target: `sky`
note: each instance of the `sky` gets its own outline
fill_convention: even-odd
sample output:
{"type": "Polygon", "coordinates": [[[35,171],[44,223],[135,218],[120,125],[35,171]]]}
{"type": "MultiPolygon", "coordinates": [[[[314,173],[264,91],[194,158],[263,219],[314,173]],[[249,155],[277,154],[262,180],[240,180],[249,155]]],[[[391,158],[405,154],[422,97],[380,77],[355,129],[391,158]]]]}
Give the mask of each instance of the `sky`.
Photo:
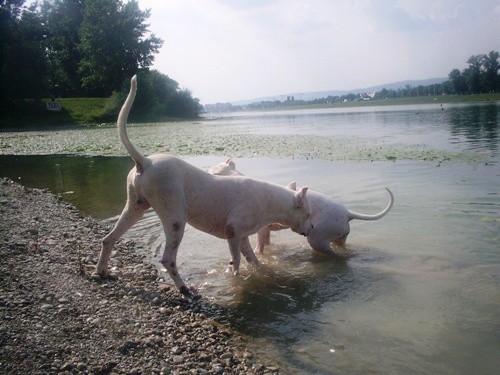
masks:
{"type": "Polygon", "coordinates": [[[500,0],[236,0],[138,0],[141,10],[150,9],[149,30],[164,40],[164,45],[156,56],[153,67],[178,82],[181,88],[187,88],[204,104],[236,101],[292,93],[333,90],[350,90],[406,80],[446,77],[453,68],[465,69],[469,56],[488,53],[492,50],[500,51],[500,0]]]}

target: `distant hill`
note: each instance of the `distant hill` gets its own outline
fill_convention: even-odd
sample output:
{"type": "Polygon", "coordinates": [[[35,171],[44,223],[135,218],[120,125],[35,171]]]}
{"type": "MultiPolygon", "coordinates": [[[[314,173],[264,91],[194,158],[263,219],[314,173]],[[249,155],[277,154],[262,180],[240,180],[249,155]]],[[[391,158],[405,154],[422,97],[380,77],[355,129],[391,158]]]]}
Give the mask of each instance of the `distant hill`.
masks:
{"type": "Polygon", "coordinates": [[[289,96],[293,96],[295,100],[312,100],[320,98],[324,98],[330,96],[340,96],[352,93],[356,94],[365,92],[370,93],[381,91],[383,89],[392,89],[396,90],[400,88],[403,88],[407,85],[414,87],[422,85],[422,86],[426,86],[434,84],[438,84],[447,81],[448,77],[444,78],[437,78],[421,80],[408,80],[385,84],[364,88],[349,90],[335,90],[311,92],[299,93],[301,92],[290,93],[271,96],[245,100],[231,102],[232,105],[247,105],[253,103],[265,101],[275,101],[273,100],[285,101],[289,96]]]}

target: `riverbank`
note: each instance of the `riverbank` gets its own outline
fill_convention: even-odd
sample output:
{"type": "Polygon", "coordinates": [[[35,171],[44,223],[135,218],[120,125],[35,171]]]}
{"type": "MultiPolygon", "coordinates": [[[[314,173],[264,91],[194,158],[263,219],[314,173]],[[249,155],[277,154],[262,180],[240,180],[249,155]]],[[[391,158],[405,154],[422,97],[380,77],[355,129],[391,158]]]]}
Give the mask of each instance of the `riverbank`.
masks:
{"type": "MultiPolygon", "coordinates": [[[[43,99],[39,102],[26,102],[24,110],[14,113],[0,114],[0,131],[5,129],[12,130],[58,129],[66,127],[76,127],[82,125],[90,126],[111,125],[115,124],[119,109],[112,109],[112,98],[61,98],[56,100],[60,105],[60,111],[51,111],[47,110],[47,105],[50,99],[43,99]]],[[[199,117],[191,117],[143,115],[139,117],[135,116],[132,110],[131,119],[134,122],[152,122],[183,121],[197,119],[199,117]]]]}
{"type": "MultiPolygon", "coordinates": [[[[111,115],[105,111],[110,98],[64,98],[59,100],[63,109],[58,112],[45,110],[45,106],[49,99],[45,99],[37,106],[18,114],[0,115],[0,130],[35,130],[39,128],[58,128],[62,126],[95,125],[114,125],[116,114],[111,115]]],[[[500,93],[489,93],[487,94],[427,96],[360,101],[342,102],[336,103],[283,105],[267,108],[252,109],[248,111],[300,110],[310,109],[376,107],[407,105],[434,104],[439,105],[462,103],[494,103],[500,101],[500,93]]],[[[200,120],[201,118],[160,117],[162,118],[155,118],[132,119],[132,122],[156,122],[179,121],[200,120]]]]}
{"type": "Polygon", "coordinates": [[[134,241],[122,241],[118,245],[110,263],[120,277],[112,281],[97,281],[92,279],[91,273],[98,256],[100,238],[110,229],[96,220],[81,216],[77,210],[58,197],[42,190],[26,188],[6,179],[0,179],[0,281],[2,285],[0,296],[0,366],[5,374],[30,374],[53,373],[82,374],[279,374],[279,368],[254,356],[246,346],[246,339],[220,323],[226,312],[220,307],[200,298],[186,299],[168,285],[163,283],[156,269],[135,251],[134,241]]]}
{"type": "Polygon", "coordinates": [[[250,111],[264,111],[287,110],[324,109],[335,108],[353,108],[376,107],[380,107],[404,105],[412,105],[435,104],[438,106],[449,104],[458,104],[462,103],[466,104],[479,103],[494,103],[500,101],[500,93],[488,93],[486,94],[456,95],[422,96],[401,98],[352,101],[344,102],[322,103],[315,104],[309,103],[305,104],[299,102],[293,105],[283,105],[272,107],[250,109],[250,111]]]}

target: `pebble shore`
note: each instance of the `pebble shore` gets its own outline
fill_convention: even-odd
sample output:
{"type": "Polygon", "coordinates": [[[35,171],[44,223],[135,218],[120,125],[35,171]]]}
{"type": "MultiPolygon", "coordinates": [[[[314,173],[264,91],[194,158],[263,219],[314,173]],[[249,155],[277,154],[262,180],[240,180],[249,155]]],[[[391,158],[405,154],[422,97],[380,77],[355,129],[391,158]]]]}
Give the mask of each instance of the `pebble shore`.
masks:
{"type": "Polygon", "coordinates": [[[202,298],[185,298],[169,285],[163,283],[155,267],[135,252],[133,241],[118,242],[116,256],[111,259],[111,265],[119,276],[116,280],[94,280],[91,275],[97,260],[101,238],[110,230],[107,226],[91,218],[81,216],[78,211],[59,197],[42,190],[26,188],[7,179],[0,179],[0,369],[3,374],[269,374],[280,374],[280,369],[249,351],[246,338],[223,324],[218,317],[224,314],[224,309],[202,298]]]}

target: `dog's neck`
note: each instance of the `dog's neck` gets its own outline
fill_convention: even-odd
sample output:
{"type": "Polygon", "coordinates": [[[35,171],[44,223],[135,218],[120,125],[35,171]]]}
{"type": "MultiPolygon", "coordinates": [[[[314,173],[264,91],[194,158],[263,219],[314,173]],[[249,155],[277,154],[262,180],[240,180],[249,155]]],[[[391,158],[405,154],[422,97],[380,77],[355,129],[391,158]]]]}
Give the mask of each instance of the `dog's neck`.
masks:
{"type": "Polygon", "coordinates": [[[274,190],[267,196],[267,208],[264,214],[265,221],[268,223],[279,223],[288,226],[297,226],[296,215],[294,215],[294,210],[298,210],[295,204],[295,192],[291,190],[283,188],[284,189],[274,190]]]}

